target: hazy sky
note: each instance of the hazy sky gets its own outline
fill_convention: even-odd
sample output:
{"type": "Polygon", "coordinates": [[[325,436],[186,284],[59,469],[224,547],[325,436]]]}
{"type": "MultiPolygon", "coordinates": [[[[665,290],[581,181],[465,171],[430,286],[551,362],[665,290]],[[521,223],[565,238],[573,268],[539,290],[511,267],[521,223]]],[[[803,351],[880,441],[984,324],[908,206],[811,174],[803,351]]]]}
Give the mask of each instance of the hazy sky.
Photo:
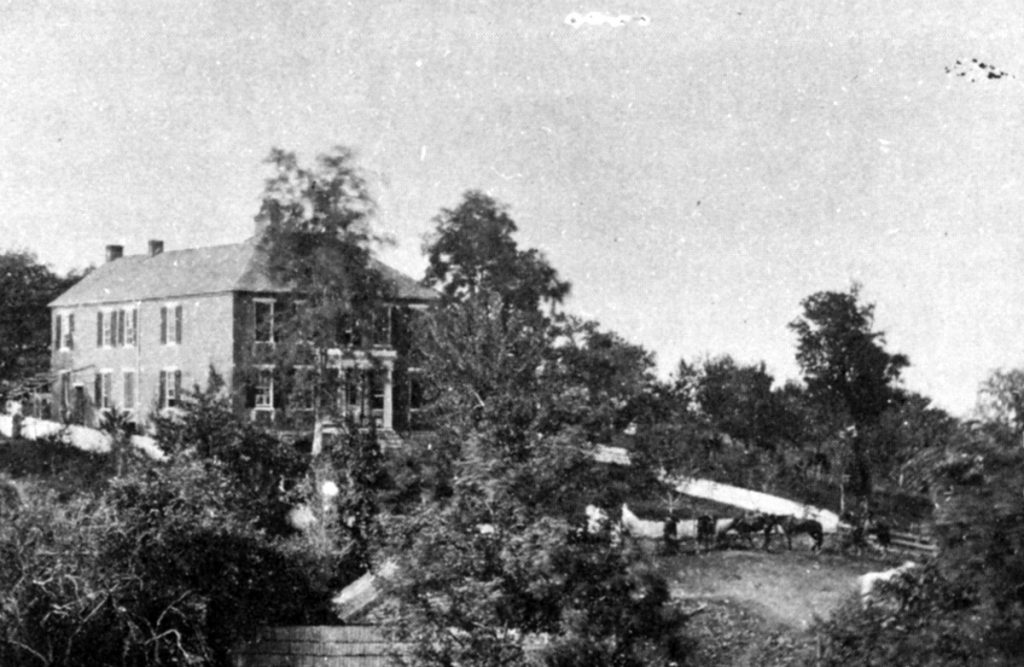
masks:
{"type": "Polygon", "coordinates": [[[336,143],[355,147],[372,177],[380,208],[379,228],[399,241],[384,257],[418,278],[425,265],[419,248],[432,216],[474,187],[511,205],[521,244],[540,248],[575,288],[568,306],[656,352],[663,373],[700,354],[729,353],[744,363],[764,360],[778,380],[796,376],[793,336],[785,325],[800,313],[799,300],[817,290],[842,290],[859,280],[892,349],[910,355],[906,384],[959,414],[972,407],[978,384],[993,368],[1024,365],[1024,234],[1016,225],[1024,208],[1024,6],[1019,2],[882,2],[647,1],[624,2],[252,2],[0,2],[0,249],[27,248],[61,271],[102,261],[104,244],[121,242],[129,253],[143,252],[148,238],[164,239],[168,249],[238,241],[250,235],[266,168],[261,162],[273,145],[297,151],[305,161],[336,143]],[[988,79],[990,63],[1009,76],[988,79]]]}

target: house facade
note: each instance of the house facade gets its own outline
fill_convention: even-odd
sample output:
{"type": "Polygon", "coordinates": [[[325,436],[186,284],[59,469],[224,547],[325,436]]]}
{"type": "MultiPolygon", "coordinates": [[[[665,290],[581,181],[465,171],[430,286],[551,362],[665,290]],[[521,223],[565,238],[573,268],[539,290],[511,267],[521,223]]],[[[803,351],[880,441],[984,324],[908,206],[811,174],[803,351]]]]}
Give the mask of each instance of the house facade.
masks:
{"type": "MultiPolygon", "coordinates": [[[[105,410],[128,410],[140,424],[155,412],[175,409],[183,390],[206,386],[212,369],[226,381],[235,409],[270,425],[298,425],[311,406],[285,400],[280,373],[269,364],[260,366],[260,354],[277,344],[275,322],[295,300],[293,293],[270,279],[266,256],[257,236],[236,244],[164,252],[163,242],[151,240],[146,254],[124,256],[122,246],[107,246],[107,261],[51,303],[53,404],[58,416],[66,422],[96,425],[105,410]]],[[[361,341],[356,350],[351,340],[339,340],[339,347],[328,355],[338,375],[337,411],[365,424],[372,421],[378,428],[407,430],[416,426],[418,383],[415,369],[410,368],[403,342],[411,314],[437,299],[437,294],[390,267],[378,262],[375,267],[391,285],[393,296],[381,306],[372,341],[361,341]]]]}

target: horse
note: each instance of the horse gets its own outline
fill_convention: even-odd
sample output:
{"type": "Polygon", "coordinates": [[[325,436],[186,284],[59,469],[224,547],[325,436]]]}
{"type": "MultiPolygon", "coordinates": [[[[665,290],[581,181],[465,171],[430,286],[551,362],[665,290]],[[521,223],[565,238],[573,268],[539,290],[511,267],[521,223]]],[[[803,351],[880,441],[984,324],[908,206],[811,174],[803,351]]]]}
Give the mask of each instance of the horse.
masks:
{"type": "Polygon", "coordinates": [[[761,532],[764,536],[764,549],[768,551],[771,531],[777,521],[777,517],[760,512],[748,513],[743,514],[729,522],[719,533],[720,538],[724,537],[732,530],[746,539],[750,547],[753,547],[753,540],[751,534],[761,532]]]}
{"type": "Polygon", "coordinates": [[[696,520],[696,549],[699,554],[702,547],[709,551],[713,547],[716,535],[717,518],[711,515],[701,515],[696,520]]]}
{"type": "Polygon", "coordinates": [[[781,520],[779,524],[782,528],[786,536],[788,550],[792,550],[792,538],[794,534],[808,534],[814,541],[812,548],[813,551],[820,551],[822,546],[824,532],[820,522],[813,519],[799,519],[793,516],[789,516],[781,520]]]}

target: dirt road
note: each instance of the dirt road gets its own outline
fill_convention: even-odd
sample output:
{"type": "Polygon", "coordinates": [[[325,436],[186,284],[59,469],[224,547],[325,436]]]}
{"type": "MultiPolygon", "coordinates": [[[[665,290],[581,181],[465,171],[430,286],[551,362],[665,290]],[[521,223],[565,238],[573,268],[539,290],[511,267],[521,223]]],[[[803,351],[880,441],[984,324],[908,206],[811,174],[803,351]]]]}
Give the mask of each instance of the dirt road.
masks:
{"type": "Polygon", "coordinates": [[[693,664],[712,665],[773,665],[802,664],[813,651],[813,636],[807,632],[816,617],[825,618],[844,600],[854,594],[858,575],[887,567],[883,562],[852,558],[836,553],[813,554],[805,550],[771,552],[738,550],[716,551],[699,556],[686,554],[660,559],[661,572],[671,581],[673,595],[687,609],[706,608],[691,621],[690,633],[699,643],[693,664]]]}

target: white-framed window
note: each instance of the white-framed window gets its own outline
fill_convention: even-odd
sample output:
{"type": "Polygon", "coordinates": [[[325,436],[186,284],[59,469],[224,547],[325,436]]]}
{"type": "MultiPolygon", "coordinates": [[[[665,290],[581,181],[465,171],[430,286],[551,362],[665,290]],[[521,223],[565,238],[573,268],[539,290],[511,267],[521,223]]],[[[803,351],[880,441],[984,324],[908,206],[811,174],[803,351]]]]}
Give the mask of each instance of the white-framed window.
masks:
{"type": "Polygon", "coordinates": [[[254,341],[258,343],[275,343],[275,300],[266,298],[256,298],[254,302],[254,341]]]}
{"type": "Polygon", "coordinates": [[[253,404],[256,410],[261,410],[274,409],[274,372],[273,367],[260,367],[257,372],[253,404]]]}
{"type": "Polygon", "coordinates": [[[382,306],[373,311],[373,345],[379,347],[392,347],[392,306],[382,306]]]}
{"type": "Polygon", "coordinates": [[[161,409],[178,407],[180,399],[182,376],[181,370],[174,368],[160,369],[159,376],[159,405],[161,409]]]}
{"type": "Polygon", "coordinates": [[[74,349],[74,337],[75,321],[74,312],[69,313],[57,313],[54,318],[54,345],[55,349],[65,351],[74,349]]]}
{"type": "Polygon", "coordinates": [[[95,406],[99,409],[108,409],[112,407],[112,379],[113,373],[109,370],[101,370],[95,375],[94,400],[95,406]]]}
{"type": "Polygon", "coordinates": [[[122,375],[123,402],[122,403],[125,410],[134,410],[136,406],[137,397],[136,378],[136,372],[131,370],[125,370],[122,375]]]}
{"type": "Polygon", "coordinates": [[[183,336],[183,309],[181,304],[164,304],[160,310],[160,341],[162,345],[181,344],[183,336]]]}

